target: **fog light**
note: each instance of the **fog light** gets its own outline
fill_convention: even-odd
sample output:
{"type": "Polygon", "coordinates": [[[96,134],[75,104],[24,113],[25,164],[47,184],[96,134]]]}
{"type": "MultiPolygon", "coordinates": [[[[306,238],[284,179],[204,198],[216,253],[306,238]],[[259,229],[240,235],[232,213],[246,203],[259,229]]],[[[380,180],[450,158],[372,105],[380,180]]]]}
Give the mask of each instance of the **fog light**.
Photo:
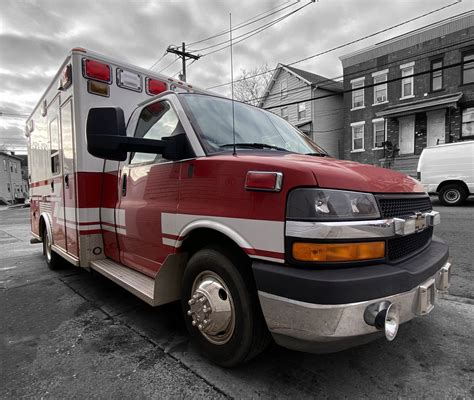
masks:
{"type": "Polygon", "coordinates": [[[385,255],[385,242],[373,242],[351,243],[305,243],[295,242],[292,247],[292,254],[294,259],[300,261],[334,262],[353,261],[357,261],[383,258],[385,255]]]}
{"type": "Polygon", "coordinates": [[[394,340],[397,334],[400,320],[400,305],[386,301],[372,304],[367,307],[364,313],[364,319],[366,323],[375,327],[380,330],[384,329],[385,336],[388,341],[394,340]]]}
{"type": "Polygon", "coordinates": [[[385,322],[384,324],[385,336],[388,341],[394,340],[398,332],[399,322],[399,317],[400,311],[399,306],[395,304],[391,304],[385,311],[385,322]]]}

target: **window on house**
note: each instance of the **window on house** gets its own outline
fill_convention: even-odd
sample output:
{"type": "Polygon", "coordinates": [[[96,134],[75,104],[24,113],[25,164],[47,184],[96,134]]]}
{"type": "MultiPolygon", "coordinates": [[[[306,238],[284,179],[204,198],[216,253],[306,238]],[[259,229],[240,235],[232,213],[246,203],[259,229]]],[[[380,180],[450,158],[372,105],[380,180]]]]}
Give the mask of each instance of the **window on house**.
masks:
{"type": "Polygon", "coordinates": [[[58,122],[57,117],[51,121],[49,126],[50,132],[50,149],[51,167],[51,171],[54,176],[60,173],[60,168],[59,145],[59,133],[58,122]]]}
{"type": "Polygon", "coordinates": [[[435,60],[431,62],[431,89],[432,91],[441,90],[443,87],[443,72],[441,68],[443,67],[443,61],[441,60],[435,60]]]}
{"type": "Polygon", "coordinates": [[[352,131],[352,150],[355,151],[363,151],[364,149],[364,123],[353,123],[352,125],[351,123],[352,131]]]}
{"type": "Polygon", "coordinates": [[[282,98],[287,96],[287,81],[285,78],[280,84],[280,97],[282,98]]]}
{"type": "Polygon", "coordinates": [[[10,183],[7,183],[7,191],[10,192],[11,190],[10,183]]]}
{"type": "Polygon", "coordinates": [[[6,159],[3,159],[3,163],[4,171],[7,171],[7,163],[6,159]]]}
{"type": "Polygon", "coordinates": [[[463,54],[462,67],[462,83],[465,84],[470,83],[474,83],[474,50],[463,54]]]}
{"type": "Polygon", "coordinates": [[[470,107],[472,108],[467,108],[462,111],[462,124],[461,135],[463,138],[466,137],[470,137],[474,136],[474,107],[470,107]]]}
{"type": "Polygon", "coordinates": [[[281,117],[286,120],[288,121],[288,107],[285,107],[281,108],[281,117]]]}
{"type": "Polygon", "coordinates": [[[358,81],[352,83],[352,107],[353,109],[358,108],[360,108],[364,106],[364,83],[363,79],[358,81]]]}
{"type": "Polygon", "coordinates": [[[10,168],[10,172],[13,172],[13,164],[11,160],[9,162],[10,168]]]}
{"type": "Polygon", "coordinates": [[[402,94],[402,98],[406,97],[410,97],[414,95],[413,86],[413,81],[414,65],[412,62],[412,64],[400,66],[402,73],[402,86],[401,90],[402,94]]]}
{"type": "Polygon", "coordinates": [[[303,103],[298,103],[298,119],[302,119],[306,118],[306,106],[305,102],[301,102],[303,103]]]}
{"type": "Polygon", "coordinates": [[[374,104],[381,103],[383,103],[387,101],[387,75],[386,73],[384,74],[379,74],[375,76],[374,77],[374,104]]]}
{"type": "Polygon", "coordinates": [[[386,127],[385,120],[383,119],[380,119],[376,120],[372,120],[373,124],[374,144],[374,148],[381,148],[383,147],[383,143],[386,139],[386,127]]]}
{"type": "Polygon", "coordinates": [[[18,172],[17,167],[17,163],[14,163],[14,172],[17,173],[18,172]]]}

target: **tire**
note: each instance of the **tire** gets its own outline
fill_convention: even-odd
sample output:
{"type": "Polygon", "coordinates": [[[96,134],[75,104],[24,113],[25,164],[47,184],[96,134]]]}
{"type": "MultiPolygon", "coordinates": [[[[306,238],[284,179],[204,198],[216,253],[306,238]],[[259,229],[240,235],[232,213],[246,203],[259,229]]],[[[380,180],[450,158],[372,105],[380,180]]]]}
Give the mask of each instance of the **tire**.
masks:
{"type": "Polygon", "coordinates": [[[252,273],[243,263],[249,263],[247,259],[232,254],[231,250],[217,247],[202,249],[195,253],[188,262],[183,278],[182,293],[182,305],[186,326],[190,334],[192,341],[206,357],[216,364],[225,367],[234,367],[249,361],[263,351],[269,343],[271,338],[262,314],[252,273]],[[222,310],[220,315],[212,311],[207,314],[201,312],[208,306],[207,310],[215,310],[217,305],[222,310]],[[205,327],[201,326],[205,321],[210,321],[205,327]]]}
{"type": "Polygon", "coordinates": [[[461,185],[457,184],[449,184],[444,186],[443,186],[439,193],[439,199],[442,204],[446,206],[457,206],[462,204],[467,198],[467,194],[465,190],[461,185]]]}
{"type": "Polygon", "coordinates": [[[51,248],[51,238],[46,227],[45,227],[43,231],[43,255],[45,256],[45,260],[48,267],[52,270],[57,270],[61,268],[62,264],[62,260],[60,256],[54,252],[51,248]]]}

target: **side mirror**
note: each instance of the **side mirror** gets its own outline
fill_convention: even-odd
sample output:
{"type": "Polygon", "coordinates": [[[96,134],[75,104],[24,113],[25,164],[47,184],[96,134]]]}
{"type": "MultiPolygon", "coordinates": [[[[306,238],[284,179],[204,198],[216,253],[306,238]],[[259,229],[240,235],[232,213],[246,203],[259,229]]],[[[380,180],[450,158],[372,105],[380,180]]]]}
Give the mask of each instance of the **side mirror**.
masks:
{"type": "Polygon", "coordinates": [[[110,160],[123,161],[127,159],[127,150],[120,148],[126,135],[126,128],[123,109],[119,108],[93,108],[89,110],[86,127],[87,143],[87,148],[89,153],[96,157],[110,160]]]}
{"type": "Polygon", "coordinates": [[[128,152],[137,152],[162,154],[166,146],[166,142],[162,140],[158,140],[130,137],[126,137],[126,128],[123,110],[119,108],[108,107],[110,108],[91,108],[88,115],[86,129],[88,152],[96,157],[110,160],[121,161],[126,161],[128,152]]]}

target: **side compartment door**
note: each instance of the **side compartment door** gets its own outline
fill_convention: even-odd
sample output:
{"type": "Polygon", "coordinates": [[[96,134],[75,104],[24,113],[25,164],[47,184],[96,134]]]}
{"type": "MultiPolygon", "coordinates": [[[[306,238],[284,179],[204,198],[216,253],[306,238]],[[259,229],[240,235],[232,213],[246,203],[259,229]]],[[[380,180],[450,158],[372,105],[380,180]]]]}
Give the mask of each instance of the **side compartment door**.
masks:
{"type": "MultiPolygon", "coordinates": [[[[179,197],[179,182],[181,163],[167,160],[158,154],[132,153],[129,158],[129,164],[122,169],[120,180],[120,201],[116,213],[117,229],[121,263],[154,277],[169,253],[174,251],[173,247],[165,244],[161,228],[162,213],[176,213],[179,197]]],[[[178,116],[170,102],[165,100],[151,104],[144,108],[139,116],[134,136],[142,138],[157,139],[170,136],[182,130],[178,116]]]]}
{"type": "Polygon", "coordinates": [[[63,177],[62,177],[65,220],[65,229],[67,252],[78,257],[78,231],[76,201],[76,179],[74,163],[74,138],[73,125],[72,98],[71,98],[61,105],[61,123],[63,177]]]}
{"type": "Polygon", "coordinates": [[[47,112],[48,128],[50,148],[49,149],[49,156],[50,160],[49,167],[51,175],[51,179],[49,183],[50,187],[50,194],[48,197],[51,205],[52,217],[52,232],[54,244],[67,252],[66,239],[66,235],[65,228],[66,228],[62,174],[62,156],[61,158],[62,147],[60,131],[59,96],[48,106],[47,112]]]}

